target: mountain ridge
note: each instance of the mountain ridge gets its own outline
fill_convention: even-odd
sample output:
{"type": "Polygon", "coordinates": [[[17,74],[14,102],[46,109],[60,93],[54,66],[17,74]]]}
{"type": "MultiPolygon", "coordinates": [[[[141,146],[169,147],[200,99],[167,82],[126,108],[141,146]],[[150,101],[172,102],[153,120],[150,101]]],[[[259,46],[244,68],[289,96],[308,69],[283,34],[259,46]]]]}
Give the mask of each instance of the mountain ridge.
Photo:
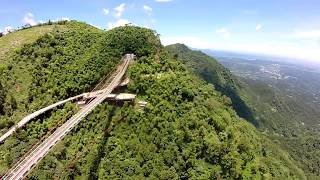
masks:
{"type": "MultiPolygon", "coordinates": [[[[317,106],[311,107],[307,104],[308,100],[304,100],[303,97],[299,97],[299,101],[290,99],[285,95],[285,82],[281,83],[271,84],[275,81],[282,81],[286,79],[266,80],[264,83],[253,70],[263,67],[268,68],[269,63],[272,65],[277,62],[264,61],[252,60],[241,61],[241,58],[223,58],[218,60],[232,69],[236,76],[229,75],[235,83],[235,89],[242,99],[252,111],[259,125],[258,130],[265,134],[275,143],[279,144],[283,149],[287,150],[297,163],[308,175],[308,179],[317,179],[319,176],[319,169],[317,164],[319,164],[319,154],[317,126],[317,116],[317,106]],[[253,71],[249,77],[247,73],[253,71]],[[257,63],[259,66],[255,67],[257,63]],[[242,74],[243,72],[243,76],[238,76],[242,74]]],[[[216,86],[222,86],[220,81],[213,81],[205,77],[201,71],[207,71],[200,67],[204,67],[211,72],[204,75],[217,76],[217,71],[221,73],[221,69],[217,68],[209,62],[219,63],[215,59],[196,50],[188,49],[185,45],[175,44],[166,47],[170,50],[171,55],[187,65],[191,71],[195,72],[199,77],[216,86]],[[188,52],[189,56],[178,56],[182,52],[188,52]],[[193,56],[194,58],[189,58],[193,56]]],[[[215,88],[218,90],[223,94],[222,90],[215,88]]],[[[317,83],[312,83],[314,87],[317,83]]],[[[311,81],[304,80],[307,83],[311,81]]],[[[305,84],[297,82],[296,84],[305,84]]],[[[314,76],[309,75],[310,78],[314,76]]],[[[236,101],[232,103],[238,103],[236,101]]]]}
{"type": "Polygon", "coordinates": [[[184,62],[188,67],[192,69],[192,71],[201,77],[206,81],[213,84],[218,91],[227,96],[231,98],[232,103],[233,107],[237,112],[239,116],[247,120],[259,128],[259,123],[255,118],[252,111],[240,96],[239,92],[241,88],[241,84],[240,84],[235,76],[227,69],[213,58],[205,54],[200,51],[193,51],[185,45],[181,44],[174,44],[166,46],[166,48],[175,58],[180,60],[184,62]]]}

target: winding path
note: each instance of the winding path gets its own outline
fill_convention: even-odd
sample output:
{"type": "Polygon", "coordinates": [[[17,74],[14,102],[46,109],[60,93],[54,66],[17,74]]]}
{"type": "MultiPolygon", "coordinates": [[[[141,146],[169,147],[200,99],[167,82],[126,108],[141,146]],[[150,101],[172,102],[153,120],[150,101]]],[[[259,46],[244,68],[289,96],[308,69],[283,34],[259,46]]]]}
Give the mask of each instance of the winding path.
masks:
{"type": "Polygon", "coordinates": [[[51,105],[41,109],[33,113],[26,116],[20,121],[15,125],[12,127],[4,134],[0,137],[0,142],[4,142],[4,140],[8,138],[11,135],[18,129],[22,127],[26,124],[32,119],[40,115],[41,114],[45,113],[45,112],[63,104],[67,103],[67,102],[75,100],[81,98],[87,94],[88,93],[86,93],[73,97],[69,98],[65,100],[60,101],[51,105]]]}
{"type": "Polygon", "coordinates": [[[124,63],[122,68],[107,87],[94,99],[66,122],[66,123],[61,126],[51,135],[39,145],[32,150],[26,157],[19,162],[10,170],[9,170],[7,174],[2,177],[2,179],[22,179],[33,167],[38,162],[48,153],[50,149],[70,131],[75,126],[85,117],[97,106],[104,101],[113,90],[115,88],[121,83],[121,80],[125,73],[131,60],[133,60],[134,56],[133,54],[127,54],[124,58],[124,63]]]}

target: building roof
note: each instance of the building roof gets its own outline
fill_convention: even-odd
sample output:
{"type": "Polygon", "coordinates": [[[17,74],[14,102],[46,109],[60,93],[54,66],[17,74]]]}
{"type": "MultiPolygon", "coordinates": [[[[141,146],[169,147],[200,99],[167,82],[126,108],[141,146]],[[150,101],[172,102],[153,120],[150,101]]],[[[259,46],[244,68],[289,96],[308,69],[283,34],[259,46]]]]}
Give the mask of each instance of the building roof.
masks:
{"type": "Polygon", "coordinates": [[[135,99],[136,95],[134,94],[125,93],[122,93],[118,94],[115,98],[115,100],[131,100],[135,99]]]}

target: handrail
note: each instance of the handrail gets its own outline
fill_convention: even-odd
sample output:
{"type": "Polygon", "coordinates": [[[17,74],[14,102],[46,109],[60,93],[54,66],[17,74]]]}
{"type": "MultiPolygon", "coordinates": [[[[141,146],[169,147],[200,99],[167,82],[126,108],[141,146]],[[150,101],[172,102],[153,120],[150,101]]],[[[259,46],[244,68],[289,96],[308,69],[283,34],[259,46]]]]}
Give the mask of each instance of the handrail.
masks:
{"type": "Polygon", "coordinates": [[[123,67],[120,71],[114,78],[101,95],[98,96],[72,117],[65,123],[61,126],[52,134],[38,146],[24,159],[7,172],[1,179],[18,179],[22,178],[32,169],[34,165],[42,159],[56,143],[60,140],[75,126],[86,116],[97,106],[104,101],[107,97],[113,90],[116,87],[121,83],[121,80],[125,73],[129,65],[130,60],[132,60],[134,56],[132,54],[130,57],[126,55],[124,60],[125,60],[123,67]]]}
{"type": "MultiPolygon", "coordinates": [[[[81,98],[85,97],[90,94],[95,92],[100,95],[100,91],[104,91],[102,90],[95,91],[103,81],[113,73],[118,70],[118,67],[114,67],[112,71],[99,82],[91,92],[81,94],[58,102],[43,108],[26,116],[20,121],[15,125],[14,125],[5,133],[0,137],[0,143],[2,143],[11,135],[18,129],[22,127],[26,124],[31,120],[43,113],[47,112],[47,111],[71,101],[81,98]]],[[[91,102],[91,101],[92,100],[88,101],[91,102]]]]}

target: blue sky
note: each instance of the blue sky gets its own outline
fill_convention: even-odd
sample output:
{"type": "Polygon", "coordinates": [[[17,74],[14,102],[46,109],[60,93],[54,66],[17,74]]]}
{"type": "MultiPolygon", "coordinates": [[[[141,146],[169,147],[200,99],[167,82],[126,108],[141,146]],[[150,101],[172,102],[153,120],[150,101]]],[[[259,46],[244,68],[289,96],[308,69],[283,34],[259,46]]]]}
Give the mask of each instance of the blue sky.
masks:
{"type": "Polygon", "coordinates": [[[9,27],[16,28],[26,23],[35,24],[42,21],[61,19],[73,19],[80,20],[104,29],[109,29],[129,22],[134,24],[151,28],[156,30],[160,33],[163,44],[178,43],[176,42],[184,43],[193,48],[201,48],[242,52],[248,52],[271,55],[276,55],[299,58],[305,60],[320,61],[320,0],[202,0],[138,0],[132,1],[120,0],[49,0],[45,1],[37,0],[2,0],[0,8],[0,29],[3,31],[9,27]]]}

